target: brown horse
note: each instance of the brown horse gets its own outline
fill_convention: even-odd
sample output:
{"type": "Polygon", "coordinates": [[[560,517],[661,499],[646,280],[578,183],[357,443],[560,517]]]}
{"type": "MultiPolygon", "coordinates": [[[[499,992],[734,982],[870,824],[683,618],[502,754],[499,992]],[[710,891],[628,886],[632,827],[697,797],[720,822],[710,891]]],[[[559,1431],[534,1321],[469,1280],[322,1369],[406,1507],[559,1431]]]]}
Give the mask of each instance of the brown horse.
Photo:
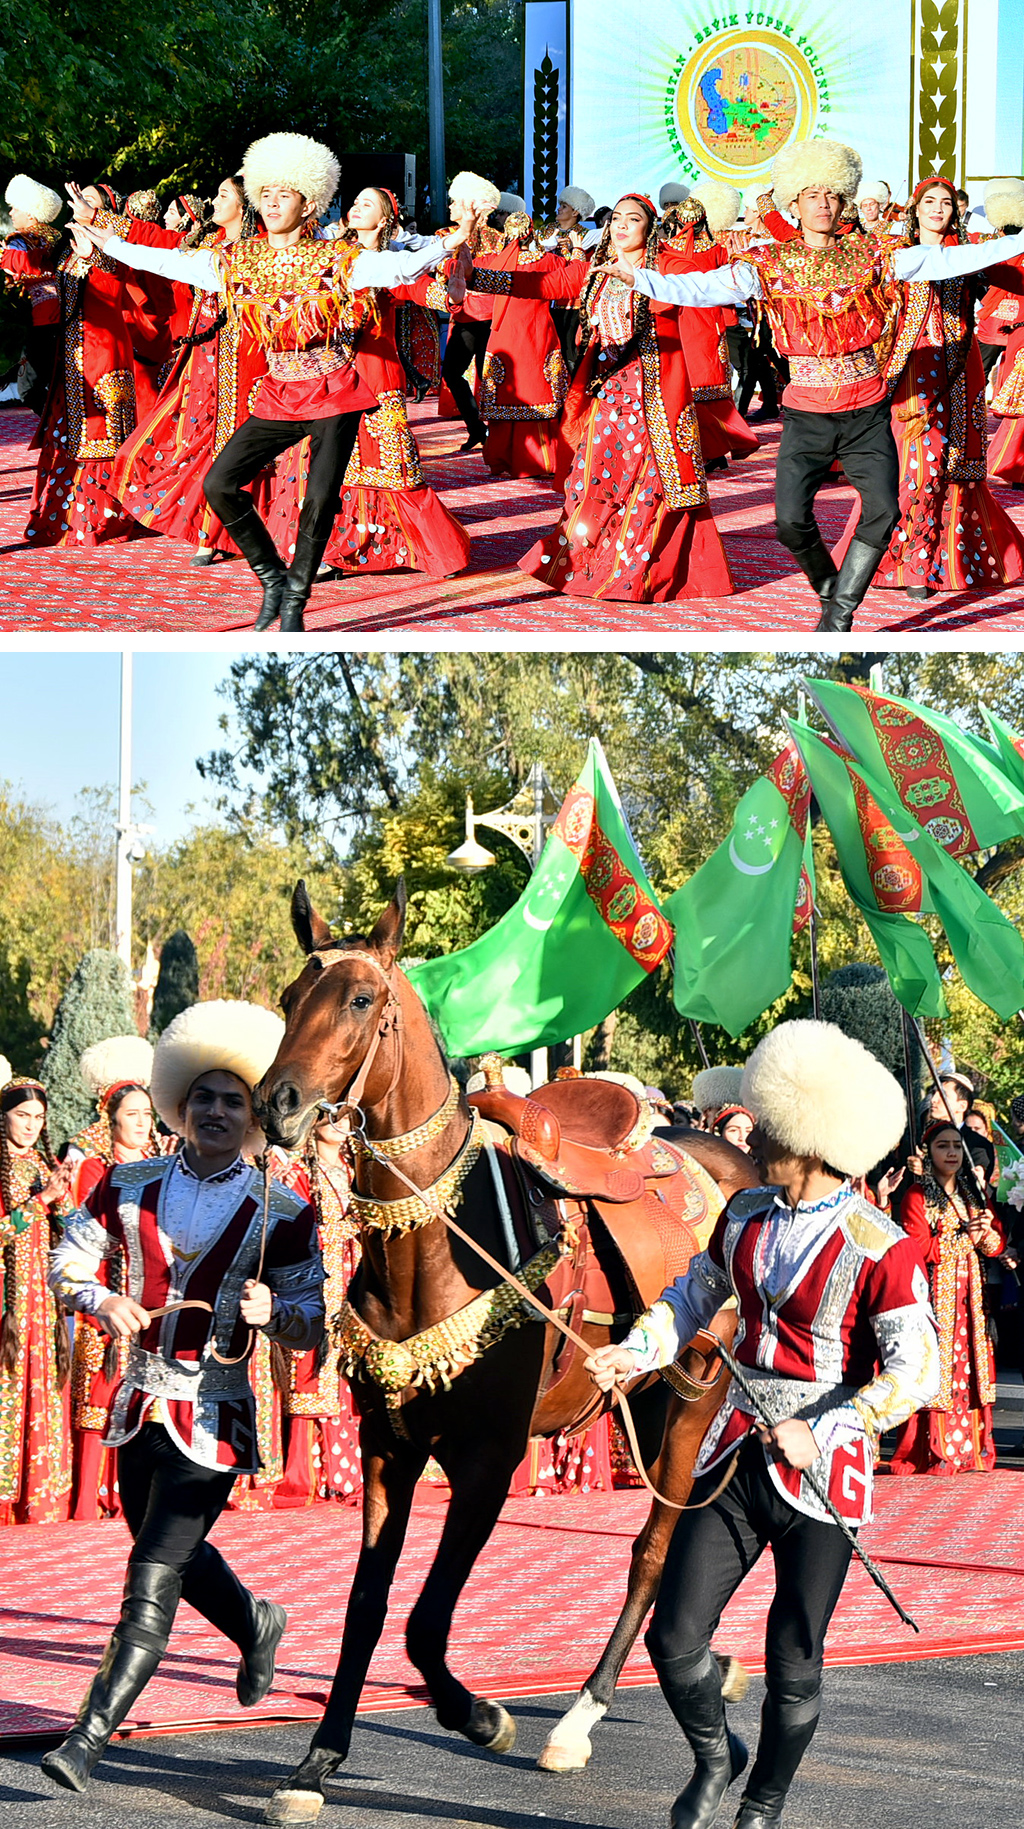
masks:
{"type": "MultiPolygon", "coordinates": [[[[265,1819],[278,1825],[315,1821],[324,1803],[324,1782],[346,1758],[358,1699],[386,1616],[389,1592],[407,1528],[414,1490],[429,1455],[437,1457],[452,1492],[436,1557],[405,1628],[408,1654],[427,1686],[440,1724],[497,1753],[514,1743],[515,1725],[501,1704],[472,1694],[447,1667],[446,1654],[453,1612],[478,1555],[490,1536],[531,1434],[551,1436],[597,1415],[596,1393],[577,1353],[555,1382],[551,1373],[564,1342],[551,1325],[522,1325],[483,1333],[486,1350],[461,1354],[454,1325],[476,1296],[507,1294],[471,1247],[454,1237],[433,1208],[409,1195],[409,1181],[459,1212],[459,1223],[502,1263],[510,1254],[489,1151],[473,1152],[475,1114],[455,1087],[421,1001],[395,963],[404,929],[405,890],[402,883],[370,935],[335,939],[299,884],[292,899],[293,925],[308,959],[281,999],[287,1026],[276,1060],[255,1092],[255,1111],[269,1141],[296,1149],[324,1104],[355,1103],[365,1145],[357,1144],[355,1187],[363,1256],[342,1315],[341,1338],[355,1358],[364,1487],[362,1544],[346,1613],[340,1657],[323,1719],[299,1768],[275,1791],[265,1819]],[[411,1344],[425,1333],[448,1354],[448,1375],[412,1386],[411,1344]]],[[[685,1501],[697,1447],[725,1391],[721,1377],[710,1394],[684,1405],[655,1380],[656,1441],[651,1453],[651,1476],[669,1497],[685,1501]]],[[[612,1686],[653,1595],[675,1513],[656,1506],[634,1549],[630,1600],[604,1660],[612,1686]]],[[[734,1187],[754,1181],[750,1160],[733,1151],[725,1168],[734,1187]]],[[[610,1326],[585,1321],[582,1334],[596,1347],[610,1340],[610,1326]]],[[[731,1339],[732,1316],[722,1316],[722,1336],[731,1339]]],[[[625,1289],[615,1308],[630,1306],[625,1289]]]]}

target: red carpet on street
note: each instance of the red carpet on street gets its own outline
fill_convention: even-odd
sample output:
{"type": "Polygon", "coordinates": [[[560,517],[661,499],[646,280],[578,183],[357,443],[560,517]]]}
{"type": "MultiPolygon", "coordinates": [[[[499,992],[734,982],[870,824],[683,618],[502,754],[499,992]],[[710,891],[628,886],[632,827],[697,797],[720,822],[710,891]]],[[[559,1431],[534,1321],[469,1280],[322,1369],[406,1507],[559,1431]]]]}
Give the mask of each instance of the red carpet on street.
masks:
{"type": "MultiPolygon", "coordinates": [[[[852,1666],[1024,1648],[1024,1474],[1002,1471],[953,1479],[879,1479],[876,1522],[863,1533],[864,1544],[919,1627],[919,1636],[903,1625],[857,1564],[850,1575],[826,1645],[826,1663],[852,1666]]],[[[574,1690],[592,1670],[622,1604],[632,1539],[648,1510],[645,1494],[627,1492],[510,1500],[456,1612],[450,1655],[452,1667],[474,1691],[504,1700],[574,1690]]],[[[240,1711],[234,1697],[234,1660],[226,1643],[183,1604],[168,1654],[126,1724],[126,1731],[165,1731],[316,1718],[333,1672],[359,1536],[359,1512],[347,1506],[322,1504],[305,1511],[225,1514],[214,1538],[248,1584],[285,1604],[290,1616],[273,1693],[256,1711],[240,1711]]],[[[5,1528],[0,1537],[0,1743],[53,1732],[69,1723],[116,1618],[129,1539],[122,1523],[5,1528]]],[[[403,1649],[404,1622],[425,1578],[443,1524],[444,1506],[435,1496],[417,1505],[393,1592],[389,1619],[361,1706],[368,1711],[419,1705],[425,1695],[403,1649]]],[[[761,1671],[765,1615],[772,1588],[770,1557],[765,1559],[729,1606],[715,1643],[761,1671]]],[[[649,1686],[656,1680],[641,1642],[627,1664],[624,1683],[649,1686]]]]}
{"type": "MultiPolygon", "coordinates": [[[[677,631],[708,635],[729,631],[803,638],[812,635],[818,612],[805,582],[773,536],[772,495],[779,426],[763,427],[762,447],[752,457],[711,478],[712,502],[737,587],[735,596],[664,605],[596,603],[557,594],[520,572],[514,563],[557,518],[559,498],[542,482],[492,479],[478,453],[455,455],[465,433],[460,423],[437,420],[433,401],[411,410],[428,480],[472,535],[471,567],[458,577],[438,582],[410,572],[355,576],[316,587],[305,619],[310,633],[474,640],[505,635],[546,638],[579,633],[643,636],[677,631]]],[[[16,408],[0,412],[0,632],[232,634],[252,627],[259,595],[251,575],[241,560],[198,571],[189,567],[190,546],[158,537],[82,550],[26,548],[24,531],[37,458],[27,447],[37,420],[16,408]]],[[[948,593],[921,605],[895,590],[870,592],[857,618],[857,634],[1024,634],[1024,583],[1003,589],[948,593]]],[[[818,514],[827,540],[837,540],[846,522],[853,492],[839,484],[818,497],[818,514]]],[[[997,485],[996,498],[1024,528],[1024,497],[997,485]]]]}

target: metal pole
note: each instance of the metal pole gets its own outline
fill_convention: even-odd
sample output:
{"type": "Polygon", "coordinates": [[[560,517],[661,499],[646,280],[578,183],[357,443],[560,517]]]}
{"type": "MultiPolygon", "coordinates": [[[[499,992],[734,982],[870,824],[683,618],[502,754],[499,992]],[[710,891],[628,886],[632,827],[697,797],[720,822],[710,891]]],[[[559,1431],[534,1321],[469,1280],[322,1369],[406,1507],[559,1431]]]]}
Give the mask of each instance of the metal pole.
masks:
{"type": "MultiPolygon", "coordinates": [[[[914,1019],[915,1027],[934,1088],[939,1094],[945,1107],[950,1124],[955,1129],[959,1130],[957,1123],[935,1064],[923,1025],[919,1019],[914,1019]]],[[[987,1192],[983,1181],[973,1157],[965,1144],[963,1148],[963,1165],[969,1171],[979,1197],[984,1204],[987,1200],[987,1192]]]]}
{"type": "Polygon", "coordinates": [[[821,1020],[821,1006],[818,955],[818,931],[817,912],[812,900],[809,922],[809,933],[812,983],[812,1008],[814,1020],[821,1020]]]}
{"type": "Polygon", "coordinates": [[[911,1155],[917,1153],[917,1120],[911,1044],[911,1020],[907,1011],[901,1005],[904,1071],[908,1111],[908,1132],[911,1155]]]}
{"type": "Polygon", "coordinates": [[[130,858],[131,803],[132,675],[132,655],[130,651],[122,651],[120,681],[120,739],[116,871],[115,932],[116,951],[130,971],[132,961],[132,866],[130,858]]]}
{"type": "MultiPolygon", "coordinates": [[[[538,867],[545,844],[544,809],[544,774],[541,762],[534,762],[531,771],[534,804],[531,861],[531,873],[538,867]]],[[[545,1084],[549,1077],[548,1053],[547,1047],[531,1050],[531,1080],[534,1088],[545,1084]]]]}
{"type": "Polygon", "coordinates": [[[444,94],[440,0],[427,0],[428,72],[429,174],[432,222],[436,226],[447,222],[444,94]]]}
{"type": "Polygon", "coordinates": [[[694,1019],[690,1017],[690,1027],[705,1069],[710,1068],[711,1064],[706,1048],[699,1023],[694,1019]]]}

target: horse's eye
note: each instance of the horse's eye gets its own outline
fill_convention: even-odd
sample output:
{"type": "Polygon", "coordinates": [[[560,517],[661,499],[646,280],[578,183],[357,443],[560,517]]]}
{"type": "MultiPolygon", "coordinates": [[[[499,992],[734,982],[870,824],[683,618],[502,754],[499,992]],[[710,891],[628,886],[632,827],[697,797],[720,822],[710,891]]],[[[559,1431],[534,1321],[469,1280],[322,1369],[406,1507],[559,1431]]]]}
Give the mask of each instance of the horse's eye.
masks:
{"type": "Polygon", "coordinates": [[[356,1010],[360,1011],[364,1011],[371,1007],[373,1002],[372,997],[366,994],[357,994],[351,1001],[351,1007],[356,1010]]]}

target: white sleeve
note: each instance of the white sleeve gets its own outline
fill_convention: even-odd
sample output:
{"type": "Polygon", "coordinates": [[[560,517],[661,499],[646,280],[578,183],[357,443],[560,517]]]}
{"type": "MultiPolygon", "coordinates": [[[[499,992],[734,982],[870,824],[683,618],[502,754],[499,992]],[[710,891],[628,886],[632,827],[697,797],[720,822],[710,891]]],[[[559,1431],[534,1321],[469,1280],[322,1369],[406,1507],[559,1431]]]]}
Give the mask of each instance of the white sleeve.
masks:
{"type": "Polygon", "coordinates": [[[676,1279],[637,1321],[622,1343],[635,1359],[638,1370],[651,1370],[673,1362],[679,1353],[710,1320],[734,1293],[729,1275],[704,1251],[693,1258],[685,1275],[676,1279]]]}
{"type": "Polygon", "coordinates": [[[583,238],[582,245],[582,250],[586,252],[591,250],[599,244],[601,237],[601,231],[594,227],[586,232],[583,238]]]}
{"type": "Polygon", "coordinates": [[[185,251],[175,248],[159,248],[140,243],[128,243],[116,235],[108,240],[101,252],[128,266],[188,284],[201,291],[217,292],[219,286],[218,273],[211,250],[202,249],[185,251]]]}
{"type": "Polygon", "coordinates": [[[557,234],[553,234],[540,241],[540,246],[546,250],[556,250],[558,243],[558,239],[557,234]]]}
{"type": "Polygon", "coordinates": [[[351,290],[356,291],[373,287],[384,288],[411,283],[438,266],[451,252],[440,238],[432,237],[414,249],[372,251],[364,250],[358,255],[349,272],[348,283],[351,290]]]}
{"type": "Polygon", "coordinates": [[[98,1275],[104,1259],[114,1254],[117,1246],[104,1228],[83,1205],[64,1223],[61,1238],[50,1254],[47,1282],[54,1297],[67,1308],[94,1315],[99,1305],[112,1291],[99,1282],[98,1275]]]}
{"type": "Polygon", "coordinates": [[[755,268],[749,263],[740,261],[709,271],[665,274],[653,269],[635,268],[633,289],[654,299],[679,306],[700,308],[724,306],[736,306],[761,295],[760,281],[755,268]]]}
{"type": "Polygon", "coordinates": [[[923,247],[919,246],[897,250],[893,258],[893,266],[896,277],[903,281],[940,281],[981,271],[992,265],[1010,261],[1024,253],[1024,232],[980,244],[970,244],[948,248],[940,246],[923,247]]]}

